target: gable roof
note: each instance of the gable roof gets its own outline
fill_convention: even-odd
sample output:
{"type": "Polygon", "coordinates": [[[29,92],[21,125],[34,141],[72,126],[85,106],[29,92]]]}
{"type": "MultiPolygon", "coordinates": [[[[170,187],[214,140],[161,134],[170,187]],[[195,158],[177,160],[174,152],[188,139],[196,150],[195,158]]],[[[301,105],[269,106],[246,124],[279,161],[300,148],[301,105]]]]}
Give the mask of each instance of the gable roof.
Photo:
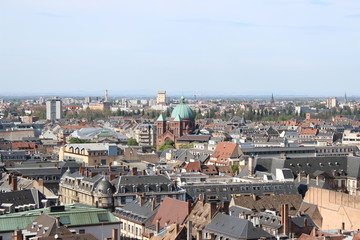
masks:
{"type": "Polygon", "coordinates": [[[252,223],[248,220],[235,217],[219,213],[214,218],[205,228],[206,231],[211,232],[217,233],[221,235],[224,235],[238,239],[258,239],[263,237],[268,238],[273,237],[268,233],[260,228],[254,227],[252,223]]]}
{"type": "Polygon", "coordinates": [[[174,223],[179,224],[181,224],[185,219],[189,213],[191,203],[167,197],[165,197],[165,198],[161,204],[158,211],[152,220],[151,224],[156,224],[157,220],[161,221],[160,222],[160,225],[162,228],[174,223]]]}

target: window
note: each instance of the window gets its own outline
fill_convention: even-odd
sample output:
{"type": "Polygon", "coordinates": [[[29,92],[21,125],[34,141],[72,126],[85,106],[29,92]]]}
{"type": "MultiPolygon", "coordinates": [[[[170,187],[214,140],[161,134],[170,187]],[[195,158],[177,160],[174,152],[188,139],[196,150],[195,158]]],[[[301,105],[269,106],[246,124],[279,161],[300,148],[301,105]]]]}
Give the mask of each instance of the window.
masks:
{"type": "Polygon", "coordinates": [[[109,222],[109,218],[108,214],[104,213],[99,213],[101,214],[97,214],[99,222],[109,222]]]}
{"type": "Polygon", "coordinates": [[[79,234],[84,234],[85,233],[85,229],[80,229],[79,232],[79,234]]]}
{"type": "Polygon", "coordinates": [[[60,216],[60,219],[59,219],[62,224],[65,225],[71,224],[70,219],[70,217],[68,216],[60,216]]]}

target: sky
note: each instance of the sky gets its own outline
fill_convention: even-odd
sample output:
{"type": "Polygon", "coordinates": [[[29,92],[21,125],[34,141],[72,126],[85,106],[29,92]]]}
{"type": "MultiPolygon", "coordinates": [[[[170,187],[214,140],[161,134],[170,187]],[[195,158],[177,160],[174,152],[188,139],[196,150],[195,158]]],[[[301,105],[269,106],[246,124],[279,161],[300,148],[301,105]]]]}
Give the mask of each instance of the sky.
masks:
{"type": "Polygon", "coordinates": [[[360,95],[359,73],[360,69],[360,0],[167,0],[30,0],[0,0],[0,95],[36,94],[68,94],[91,95],[109,90],[109,95],[154,94],[161,89],[173,94],[188,94],[271,95],[345,95],[360,95]]]}

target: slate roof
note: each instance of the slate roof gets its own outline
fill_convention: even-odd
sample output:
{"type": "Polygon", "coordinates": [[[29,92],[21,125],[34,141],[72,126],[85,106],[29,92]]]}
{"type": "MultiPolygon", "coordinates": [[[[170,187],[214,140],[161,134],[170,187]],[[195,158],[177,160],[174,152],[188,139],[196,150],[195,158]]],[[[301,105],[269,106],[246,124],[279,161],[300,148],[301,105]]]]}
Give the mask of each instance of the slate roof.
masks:
{"type": "Polygon", "coordinates": [[[268,238],[273,238],[270,234],[260,228],[254,227],[250,221],[232,216],[227,215],[220,213],[214,217],[214,219],[205,227],[205,231],[213,233],[220,235],[231,237],[237,239],[259,239],[263,237],[268,238]]]}
{"type": "Polygon", "coordinates": [[[35,204],[36,206],[39,204],[41,208],[42,206],[41,200],[46,198],[45,197],[45,196],[37,190],[35,189],[24,189],[26,190],[21,190],[10,192],[4,192],[0,193],[0,205],[6,203],[10,203],[14,205],[14,207],[19,206],[30,204],[35,204]]]}
{"type": "Polygon", "coordinates": [[[153,215],[157,213],[159,207],[159,203],[155,203],[155,208],[156,209],[152,210],[152,202],[150,201],[145,202],[141,207],[140,205],[140,201],[138,198],[133,201],[129,203],[127,203],[124,207],[120,207],[116,208],[114,214],[119,217],[122,218],[135,222],[143,224],[150,219],[153,215]]]}

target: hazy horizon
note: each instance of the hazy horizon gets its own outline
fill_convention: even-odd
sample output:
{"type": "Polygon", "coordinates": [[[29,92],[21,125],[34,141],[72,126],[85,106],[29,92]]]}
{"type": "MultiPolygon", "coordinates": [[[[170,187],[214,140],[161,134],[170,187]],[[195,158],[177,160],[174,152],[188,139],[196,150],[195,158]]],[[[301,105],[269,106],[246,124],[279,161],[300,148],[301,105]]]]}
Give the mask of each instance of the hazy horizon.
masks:
{"type": "Polygon", "coordinates": [[[346,91],[348,96],[357,95],[360,90],[358,76],[360,49],[360,2],[356,0],[343,1],[329,0],[228,0],[219,2],[214,0],[184,1],[145,0],[129,1],[108,0],[101,3],[95,0],[61,1],[33,0],[3,0],[0,5],[0,78],[2,83],[0,95],[12,95],[48,93],[53,94],[63,93],[67,94],[101,92],[107,89],[113,94],[156,94],[157,90],[166,90],[170,93],[185,94],[240,95],[302,95],[343,96],[346,91]]]}

